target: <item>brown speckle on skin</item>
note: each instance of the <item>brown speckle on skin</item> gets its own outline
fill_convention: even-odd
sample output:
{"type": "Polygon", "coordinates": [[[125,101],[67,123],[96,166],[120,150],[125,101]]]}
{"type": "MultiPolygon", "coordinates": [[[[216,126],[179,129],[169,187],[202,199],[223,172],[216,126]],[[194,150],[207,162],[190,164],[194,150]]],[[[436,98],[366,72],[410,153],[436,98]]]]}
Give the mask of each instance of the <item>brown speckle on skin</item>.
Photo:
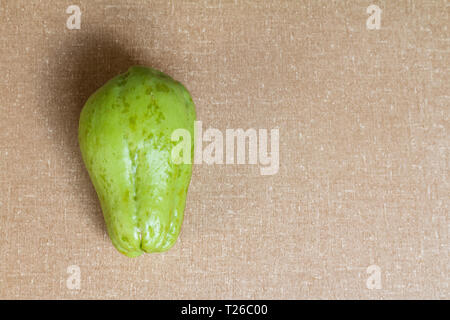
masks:
{"type": "Polygon", "coordinates": [[[130,127],[134,132],[136,129],[136,116],[133,116],[129,118],[129,123],[130,127]]]}
{"type": "Polygon", "coordinates": [[[171,91],[169,87],[165,84],[161,83],[158,82],[156,85],[156,90],[158,90],[160,92],[169,93],[171,91]]]}

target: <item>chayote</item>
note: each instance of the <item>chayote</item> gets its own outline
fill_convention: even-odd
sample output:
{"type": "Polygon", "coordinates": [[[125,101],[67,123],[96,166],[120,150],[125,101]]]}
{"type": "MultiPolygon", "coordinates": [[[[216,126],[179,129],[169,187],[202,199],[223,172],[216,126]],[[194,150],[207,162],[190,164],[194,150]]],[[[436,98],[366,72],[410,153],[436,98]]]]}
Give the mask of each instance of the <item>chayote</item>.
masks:
{"type": "Polygon", "coordinates": [[[192,158],[194,147],[194,122],[196,117],[195,106],[189,93],[183,85],[161,72],[150,68],[134,66],[125,73],[110,80],[89,98],[82,110],[79,123],[79,143],[83,159],[100,201],[109,236],[117,250],[129,257],[138,256],[144,252],[159,252],[166,251],[176,242],[182,223],[186,197],[192,171],[192,163],[175,164],[172,160],[172,150],[177,143],[170,138],[175,129],[184,129],[189,132],[192,158]]]}

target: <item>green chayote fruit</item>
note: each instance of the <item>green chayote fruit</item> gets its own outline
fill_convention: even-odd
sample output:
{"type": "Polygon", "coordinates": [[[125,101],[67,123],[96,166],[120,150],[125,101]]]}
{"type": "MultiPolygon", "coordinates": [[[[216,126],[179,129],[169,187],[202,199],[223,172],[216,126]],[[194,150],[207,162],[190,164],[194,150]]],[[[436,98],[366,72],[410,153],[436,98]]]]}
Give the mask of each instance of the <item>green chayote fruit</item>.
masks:
{"type": "Polygon", "coordinates": [[[175,129],[186,129],[190,134],[191,160],[194,148],[194,136],[195,106],[189,93],[183,85],[161,72],[150,68],[134,66],[125,73],[112,79],[94,93],[87,101],[81,113],[79,125],[79,142],[83,159],[100,201],[108,232],[113,244],[119,251],[127,256],[134,257],[146,252],[159,252],[166,251],[176,242],[182,223],[186,197],[192,171],[192,164],[188,163],[175,164],[172,160],[172,150],[178,142],[172,141],[171,136],[175,129]]]}

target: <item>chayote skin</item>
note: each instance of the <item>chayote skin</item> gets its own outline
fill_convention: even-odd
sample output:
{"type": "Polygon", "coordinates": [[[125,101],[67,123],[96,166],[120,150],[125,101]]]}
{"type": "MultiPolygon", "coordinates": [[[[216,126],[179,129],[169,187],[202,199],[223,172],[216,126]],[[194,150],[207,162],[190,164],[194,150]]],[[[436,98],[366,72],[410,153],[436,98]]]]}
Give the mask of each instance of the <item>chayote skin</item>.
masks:
{"type": "Polygon", "coordinates": [[[136,257],[145,252],[159,252],[166,251],[176,242],[182,223],[186,197],[192,171],[192,164],[174,164],[171,158],[171,150],[178,142],[172,141],[171,135],[174,130],[182,128],[190,132],[191,160],[194,148],[194,122],[196,117],[195,106],[189,93],[183,85],[161,72],[150,68],[136,66],[109,81],[88,99],[81,113],[79,125],[79,142],[83,159],[100,201],[110,238],[117,250],[129,257],[136,257]]]}

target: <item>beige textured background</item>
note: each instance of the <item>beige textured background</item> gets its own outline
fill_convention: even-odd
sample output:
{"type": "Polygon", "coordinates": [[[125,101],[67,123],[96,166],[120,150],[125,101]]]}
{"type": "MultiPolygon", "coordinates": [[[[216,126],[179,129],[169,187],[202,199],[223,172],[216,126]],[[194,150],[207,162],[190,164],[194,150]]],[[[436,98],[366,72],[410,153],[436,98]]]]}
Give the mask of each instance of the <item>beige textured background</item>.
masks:
{"type": "Polygon", "coordinates": [[[449,4],[445,1],[192,1],[105,1],[44,1],[5,0],[0,2],[0,298],[142,298],[146,299],[211,298],[440,298],[449,299],[449,128],[449,48],[449,4]],[[148,254],[132,260],[117,253],[108,238],[98,202],[81,159],[77,142],[77,128],[80,109],[89,95],[111,77],[136,63],[156,67],[184,83],[191,90],[203,128],[280,128],[280,167],[278,175],[261,177],[257,166],[195,165],[181,236],[173,250],[164,254],[148,254]],[[74,3],[82,9],[81,30],[67,30],[65,8],[74,3]],[[382,8],[381,30],[366,30],[367,7],[374,2],[382,8]],[[378,265],[382,272],[382,290],[370,290],[366,288],[367,266],[378,265]],[[81,289],[73,292],[66,287],[67,266],[78,265],[81,270],[81,289]]]}

